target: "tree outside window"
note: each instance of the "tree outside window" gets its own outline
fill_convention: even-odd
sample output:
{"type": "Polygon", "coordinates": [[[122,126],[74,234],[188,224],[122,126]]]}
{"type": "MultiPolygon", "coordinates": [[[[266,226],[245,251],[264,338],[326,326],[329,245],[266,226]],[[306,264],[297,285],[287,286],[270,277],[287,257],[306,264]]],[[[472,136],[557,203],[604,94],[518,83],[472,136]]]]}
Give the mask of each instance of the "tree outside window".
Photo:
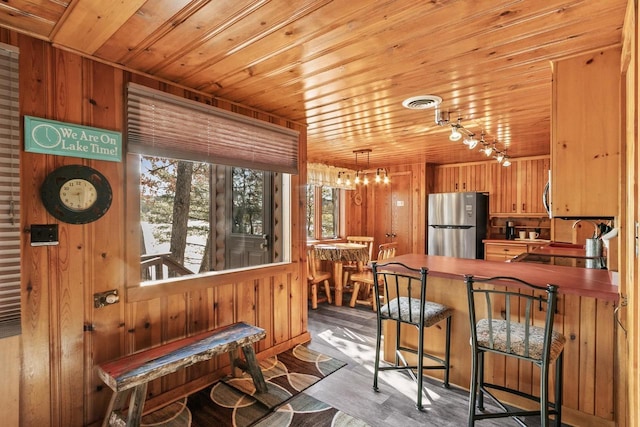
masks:
{"type": "Polygon", "coordinates": [[[337,189],[324,186],[307,186],[307,238],[313,240],[332,239],[338,237],[339,231],[339,190],[337,189]]]}
{"type": "Polygon", "coordinates": [[[274,262],[273,236],[282,235],[282,226],[276,229],[275,224],[283,222],[272,220],[274,193],[274,173],[243,168],[187,161],[158,157],[140,156],[140,171],[141,271],[141,281],[196,274],[217,270],[246,267],[274,262]]]}

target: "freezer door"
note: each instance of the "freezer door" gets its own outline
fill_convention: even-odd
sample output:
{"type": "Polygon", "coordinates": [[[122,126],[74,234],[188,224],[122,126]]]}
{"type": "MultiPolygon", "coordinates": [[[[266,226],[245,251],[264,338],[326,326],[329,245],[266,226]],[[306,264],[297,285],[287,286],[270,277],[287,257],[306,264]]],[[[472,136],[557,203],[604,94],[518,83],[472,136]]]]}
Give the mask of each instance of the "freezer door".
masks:
{"type": "Polygon", "coordinates": [[[478,255],[477,251],[478,241],[476,227],[458,227],[436,226],[429,226],[428,255],[438,255],[462,258],[475,259],[478,255]]]}

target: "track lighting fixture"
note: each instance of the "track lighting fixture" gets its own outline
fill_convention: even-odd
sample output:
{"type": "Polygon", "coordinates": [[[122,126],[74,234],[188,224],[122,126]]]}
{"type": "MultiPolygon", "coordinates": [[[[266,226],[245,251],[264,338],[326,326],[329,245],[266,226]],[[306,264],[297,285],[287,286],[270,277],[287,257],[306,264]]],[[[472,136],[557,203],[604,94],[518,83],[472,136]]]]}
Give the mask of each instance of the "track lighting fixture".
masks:
{"type": "Polygon", "coordinates": [[[451,133],[449,137],[450,140],[454,142],[458,141],[462,138],[462,134],[461,133],[458,129],[456,125],[452,125],[451,133]]]}
{"type": "MultiPolygon", "coordinates": [[[[475,138],[475,133],[470,130],[465,128],[462,124],[462,117],[458,117],[457,122],[451,123],[449,111],[444,111],[439,108],[443,98],[433,95],[425,95],[408,98],[403,103],[403,107],[410,109],[420,109],[435,108],[435,123],[439,126],[451,126],[451,132],[449,136],[450,141],[456,142],[462,140],[463,144],[473,151],[480,144],[480,151],[487,157],[494,156],[498,162],[505,166],[510,166],[511,162],[506,155],[506,147],[504,151],[497,150],[497,144],[494,140],[493,144],[486,143],[484,139],[485,133],[482,131],[480,140],[475,138]]],[[[378,173],[376,175],[376,183],[381,180],[378,173]]]]}

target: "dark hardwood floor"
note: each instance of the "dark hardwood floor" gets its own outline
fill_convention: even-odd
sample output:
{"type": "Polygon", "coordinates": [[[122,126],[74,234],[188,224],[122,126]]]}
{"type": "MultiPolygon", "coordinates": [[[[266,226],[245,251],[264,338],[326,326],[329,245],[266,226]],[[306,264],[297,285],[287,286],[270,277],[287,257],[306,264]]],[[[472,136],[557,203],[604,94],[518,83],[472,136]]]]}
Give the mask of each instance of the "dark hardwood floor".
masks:
{"type": "MultiPolygon", "coordinates": [[[[317,310],[309,310],[309,329],[313,337],[308,347],[314,350],[331,356],[346,362],[346,366],[309,388],[305,392],[345,412],[366,422],[373,427],[453,426],[457,427],[467,425],[468,391],[452,385],[449,389],[444,388],[441,382],[427,378],[423,400],[424,412],[418,411],[415,405],[416,383],[403,373],[380,372],[379,391],[375,392],[372,387],[376,329],[375,312],[365,307],[351,309],[348,305],[339,307],[322,303],[317,310]]],[[[513,420],[506,419],[478,421],[477,426],[494,426],[517,425],[513,420]]],[[[527,421],[527,425],[540,426],[539,420],[527,421]]]]}

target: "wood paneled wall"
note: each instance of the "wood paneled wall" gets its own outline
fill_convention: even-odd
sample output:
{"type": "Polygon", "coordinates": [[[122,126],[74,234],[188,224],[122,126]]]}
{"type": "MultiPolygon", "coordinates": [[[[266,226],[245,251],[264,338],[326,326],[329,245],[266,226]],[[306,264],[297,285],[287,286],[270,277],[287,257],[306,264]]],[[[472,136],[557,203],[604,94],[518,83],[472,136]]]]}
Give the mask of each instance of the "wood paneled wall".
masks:
{"type": "Polygon", "coordinates": [[[374,249],[381,244],[395,241],[399,243],[398,254],[411,253],[424,254],[426,245],[426,219],[427,189],[431,183],[432,177],[428,174],[433,171],[424,164],[413,164],[393,167],[388,169],[390,184],[378,184],[371,182],[367,186],[359,185],[355,190],[346,192],[345,203],[346,222],[344,235],[365,235],[374,237],[374,249]],[[356,204],[356,194],[360,194],[362,200],[361,204],[356,204]]]}
{"type": "MultiPolygon", "coordinates": [[[[20,103],[22,114],[119,131],[123,131],[125,85],[133,81],[300,131],[300,174],[292,177],[291,202],[292,263],[241,273],[212,275],[165,286],[137,287],[139,269],[136,203],[130,203],[138,198],[137,165],[123,157],[123,162],[109,162],[21,152],[21,224],[24,230],[32,224],[59,224],[59,245],[32,248],[25,232],[22,247],[23,323],[21,365],[6,368],[20,372],[19,418],[22,426],[82,426],[100,423],[112,391],[98,379],[94,368],[97,363],[193,333],[242,320],[255,324],[267,330],[267,338],[256,346],[260,357],[275,353],[309,339],[307,331],[307,291],[302,266],[304,229],[299,219],[304,219],[306,171],[306,130],[304,126],[217,99],[206,99],[195,93],[78,56],[31,37],[0,29],[0,41],[20,48],[20,103]],[[84,225],[59,223],[45,211],[39,196],[40,186],[47,173],[62,165],[79,163],[96,168],[108,178],[114,190],[113,202],[108,212],[96,222],[84,225]],[[117,289],[122,296],[121,303],[97,309],[93,305],[93,293],[117,289]]],[[[154,382],[149,388],[150,406],[179,396],[220,376],[228,363],[228,358],[220,358],[154,382]]]]}

